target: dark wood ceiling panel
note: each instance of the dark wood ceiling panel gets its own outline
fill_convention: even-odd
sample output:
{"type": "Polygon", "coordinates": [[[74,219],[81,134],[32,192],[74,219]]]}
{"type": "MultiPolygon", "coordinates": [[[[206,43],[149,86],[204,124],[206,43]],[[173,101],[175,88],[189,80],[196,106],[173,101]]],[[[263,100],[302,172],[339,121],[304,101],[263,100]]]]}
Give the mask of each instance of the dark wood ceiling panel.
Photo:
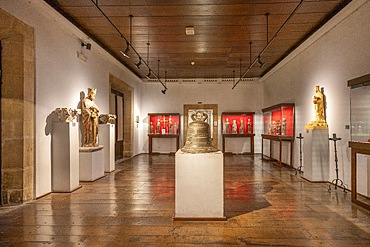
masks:
{"type": "MultiPolygon", "coordinates": [[[[240,74],[240,59],[242,59],[242,68],[246,71],[250,62],[250,58],[255,59],[267,44],[267,19],[265,14],[269,12],[268,21],[268,36],[270,40],[301,1],[297,0],[162,0],[44,0],[79,27],[137,75],[144,78],[148,72],[148,68],[137,69],[134,64],[138,62],[139,56],[148,63],[153,72],[157,73],[157,60],[160,59],[160,76],[166,69],[168,78],[174,77],[183,78],[203,77],[208,78],[229,77],[233,75],[233,70],[240,74]],[[121,33],[128,41],[130,36],[130,13],[134,16],[132,20],[132,41],[129,59],[122,56],[120,51],[126,49],[126,41],[122,38],[121,33]],[[184,28],[189,26],[193,26],[195,30],[195,36],[187,36],[184,28]],[[95,5],[96,2],[115,27],[105,18],[95,5]],[[147,41],[150,42],[150,58],[147,62],[147,41]],[[249,42],[252,42],[252,55],[249,51],[249,42]],[[194,67],[189,63],[195,61],[194,67]]],[[[264,75],[338,11],[348,4],[349,0],[305,0],[302,5],[261,57],[267,63],[262,69],[257,66],[250,69],[246,77],[259,77],[264,75]]]]}

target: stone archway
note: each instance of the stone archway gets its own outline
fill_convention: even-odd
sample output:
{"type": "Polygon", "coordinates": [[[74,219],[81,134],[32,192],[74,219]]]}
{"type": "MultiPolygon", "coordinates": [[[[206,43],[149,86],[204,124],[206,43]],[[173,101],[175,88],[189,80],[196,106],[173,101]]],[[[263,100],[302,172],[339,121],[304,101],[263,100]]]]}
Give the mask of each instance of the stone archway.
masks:
{"type": "Polygon", "coordinates": [[[35,52],[34,29],[8,13],[0,9],[0,38],[2,46],[2,73],[1,108],[1,195],[0,201],[2,205],[6,205],[19,204],[34,198],[35,140],[35,52]]]}

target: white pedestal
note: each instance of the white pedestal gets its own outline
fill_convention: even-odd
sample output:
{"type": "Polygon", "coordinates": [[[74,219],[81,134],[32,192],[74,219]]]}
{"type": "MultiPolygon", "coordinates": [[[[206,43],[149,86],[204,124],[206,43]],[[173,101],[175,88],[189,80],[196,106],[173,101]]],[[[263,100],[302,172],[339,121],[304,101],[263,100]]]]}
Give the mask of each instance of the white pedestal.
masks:
{"type": "Polygon", "coordinates": [[[312,182],[325,182],[329,181],[329,130],[309,130],[304,136],[303,154],[304,170],[303,178],[304,178],[312,182]]]}
{"type": "Polygon", "coordinates": [[[193,154],[185,153],[180,150],[178,150],[175,155],[175,220],[179,220],[183,219],[190,220],[204,219],[215,220],[225,220],[224,213],[223,164],[223,153],[220,151],[212,153],[193,154]]]}
{"type": "Polygon", "coordinates": [[[80,147],[79,150],[79,159],[80,163],[79,176],[80,181],[94,181],[104,176],[104,157],[103,146],[101,145],[98,147],[80,147]]]}
{"type": "Polygon", "coordinates": [[[115,170],[115,125],[113,124],[107,123],[109,124],[99,124],[99,145],[103,145],[104,147],[104,172],[111,172],[115,170]]]}
{"type": "Polygon", "coordinates": [[[76,190],[79,186],[79,151],[78,153],[79,146],[78,123],[62,123],[53,123],[52,130],[51,144],[52,158],[52,192],[70,192],[76,190]]]}

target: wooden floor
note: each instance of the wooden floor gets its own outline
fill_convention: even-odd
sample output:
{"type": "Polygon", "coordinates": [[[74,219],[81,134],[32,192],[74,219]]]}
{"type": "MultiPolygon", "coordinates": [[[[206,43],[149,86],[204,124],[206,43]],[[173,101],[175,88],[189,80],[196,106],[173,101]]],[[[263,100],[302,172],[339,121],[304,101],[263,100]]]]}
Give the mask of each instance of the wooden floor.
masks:
{"type": "Polygon", "coordinates": [[[328,184],[309,183],[301,178],[288,168],[280,168],[269,162],[262,162],[259,155],[254,156],[234,155],[225,157],[225,215],[228,221],[218,222],[174,222],[174,155],[140,155],[117,166],[116,171],[95,182],[82,184],[82,188],[72,193],[52,193],[42,198],[18,207],[0,209],[0,246],[182,246],[357,246],[370,246],[370,212],[351,203],[351,194],[339,189],[328,193],[328,184]]]}

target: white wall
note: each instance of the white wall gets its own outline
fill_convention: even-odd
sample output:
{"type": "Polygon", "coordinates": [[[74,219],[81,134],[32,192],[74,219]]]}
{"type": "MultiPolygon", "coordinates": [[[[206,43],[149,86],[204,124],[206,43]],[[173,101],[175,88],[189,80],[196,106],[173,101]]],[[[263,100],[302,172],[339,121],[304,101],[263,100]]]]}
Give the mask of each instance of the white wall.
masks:
{"type": "MultiPolygon", "coordinates": [[[[96,44],[90,40],[93,49],[83,51],[88,58],[86,62],[77,58],[77,51],[82,51],[80,39],[86,40],[89,38],[62,17],[42,0],[1,0],[0,7],[35,29],[36,71],[36,175],[36,198],[51,191],[51,136],[46,131],[46,120],[49,114],[57,107],[69,107],[76,108],[79,101],[81,91],[87,92],[88,87],[97,87],[97,96],[95,101],[100,109],[100,113],[109,113],[109,73],[121,79],[134,88],[134,112],[137,113],[140,106],[140,88],[141,80],[134,75],[96,44]]],[[[136,141],[133,150],[134,155],[138,153],[138,145],[136,141]]],[[[138,131],[134,130],[134,140],[139,140],[138,131]]]]}
{"type": "MultiPolygon", "coordinates": [[[[261,83],[255,82],[240,82],[236,88],[232,90],[232,83],[212,84],[204,83],[200,84],[194,83],[167,83],[168,90],[165,95],[160,92],[163,88],[159,82],[155,84],[144,83],[142,87],[141,118],[143,121],[143,142],[140,148],[140,152],[148,152],[148,126],[149,122],[147,113],[180,113],[182,120],[181,124],[183,125],[183,110],[184,104],[196,104],[201,101],[204,104],[218,104],[218,138],[218,149],[221,149],[221,124],[220,119],[222,112],[238,111],[255,112],[255,152],[260,152],[261,117],[261,108],[263,100],[262,95],[262,87],[261,83]]],[[[153,151],[171,151],[168,143],[167,147],[163,140],[157,141],[162,143],[160,146],[162,150],[156,150],[153,145],[153,151]]],[[[183,145],[183,136],[181,136],[180,145],[180,149],[183,145]]],[[[183,126],[181,126],[181,135],[183,132],[183,126]]]]}
{"type": "MultiPolygon", "coordinates": [[[[327,103],[327,118],[330,136],[334,133],[343,139],[337,142],[339,165],[339,176],[347,186],[350,186],[350,151],[347,144],[350,139],[350,129],[345,129],[345,125],[350,125],[350,88],[346,86],[348,80],[370,73],[370,5],[369,1],[358,0],[352,2],[314,35],[305,42],[292,54],[279,65],[262,78],[264,98],[263,106],[267,107],[278,103],[291,102],[296,104],[296,134],[304,132],[304,125],[314,119],[314,110],[311,101],[315,84],[324,87],[327,103]]],[[[335,178],[335,167],[333,142],[330,142],[330,164],[331,180],[335,178]]],[[[296,141],[294,147],[294,167],[299,166],[299,142],[296,141]]],[[[359,188],[360,193],[363,188],[359,188]]]]}

